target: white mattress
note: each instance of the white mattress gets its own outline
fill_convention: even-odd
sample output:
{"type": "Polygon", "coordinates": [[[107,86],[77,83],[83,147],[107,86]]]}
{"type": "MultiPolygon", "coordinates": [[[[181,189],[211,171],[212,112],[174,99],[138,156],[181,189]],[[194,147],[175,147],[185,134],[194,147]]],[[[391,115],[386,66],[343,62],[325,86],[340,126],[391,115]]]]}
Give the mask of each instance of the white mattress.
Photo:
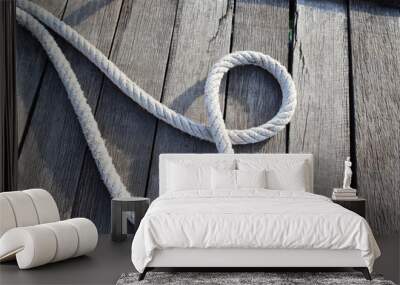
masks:
{"type": "Polygon", "coordinates": [[[132,260],[135,267],[140,273],[152,260],[156,250],[170,249],[174,248],[183,249],[187,248],[196,249],[218,248],[273,249],[322,249],[345,250],[359,250],[366,266],[372,271],[374,260],[381,254],[367,222],[362,217],[332,202],[325,197],[305,192],[279,191],[255,189],[249,189],[228,193],[221,193],[219,197],[208,195],[204,192],[192,191],[166,193],[154,201],[146,214],[139,227],[132,244],[132,260]]]}

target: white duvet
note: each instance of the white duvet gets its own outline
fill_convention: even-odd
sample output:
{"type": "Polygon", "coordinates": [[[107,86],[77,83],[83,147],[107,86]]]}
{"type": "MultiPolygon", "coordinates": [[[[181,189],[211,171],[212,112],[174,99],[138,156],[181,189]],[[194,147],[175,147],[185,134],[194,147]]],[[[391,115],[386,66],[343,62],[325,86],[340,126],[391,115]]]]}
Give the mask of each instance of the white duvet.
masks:
{"type": "Polygon", "coordinates": [[[132,261],[136,269],[141,273],[152,258],[155,249],[176,248],[278,248],[325,249],[359,249],[367,267],[372,271],[374,260],[380,255],[380,251],[373,236],[369,226],[364,218],[332,202],[326,197],[305,192],[250,189],[231,192],[209,193],[194,191],[170,192],[154,200],[145,216],[141,222],[132,244],[132,261]]]}

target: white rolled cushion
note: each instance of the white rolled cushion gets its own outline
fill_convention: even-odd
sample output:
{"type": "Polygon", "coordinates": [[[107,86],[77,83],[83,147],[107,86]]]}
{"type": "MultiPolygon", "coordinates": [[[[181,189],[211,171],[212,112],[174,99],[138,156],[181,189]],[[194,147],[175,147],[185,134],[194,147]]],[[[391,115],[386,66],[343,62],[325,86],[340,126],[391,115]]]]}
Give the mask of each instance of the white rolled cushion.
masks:
{"type": "Polygon", "coordinates": [[[0,193],[1,218],[0,227],[0,236],[10,229],[15,227],[28,226],[44,223],[59,221],[60,218],[57,206],[51,195],[46,191],[42,189],[28,189],[30,190],[5,192],[0,193]]]}
{"type": "Polygon", "coordinates": [[[261,188],[265,189],[268,187],[267,180],[267,172],[264,168],[263,170],[236,170],[236,174],[237,186],[238,189],[245,188],[261,188]]]}
{"type": "Polygon", "coordinates": [[[237,186],[236,179],[236,170],[224,169],[218,169],[212,168],[211,170],[212,176],[211,174],[212,180],[212,188],[214,191],[223,190],[228,190],[232,191],[236,190],[237,186]]]}
{"type": "Polygon", "coordinates": [[[39,221],[39,224],[55,222],[60,220],[59,212],[56,203],[50,193],[45,190],[41,189],[29,189],[21,192],[28,194],[32,200],[34,205],[35,206],[39,221]]]}
{"type": "Polygon", "coordinates": [[[26,227],[17,227],[6,232],[0,239],[0,261],[8,260],[15,256],[20,269],[26,269],[36,267],[47,263],[54,262],[74,257],[85,254],[95,249],[98,239],[97,229],[90,220],[82,218],[76,218],[74,219],[26,227]]]}
{"type": "Polygon", "coordinates": [[[85,218],[72,218],[74,219],[65,220],[64,222],[71,224],[75,229],[77,231],[79,240],[77,249],[75,253],[74,257],[78,256],[83,255],[92,251],[96,248],[98,240],[98,234],[97,229],[93,222],[85,218]]]}
{"type": "Polygon", "coordinates": [[[11,206],[9,201],[4,196],[0,195],[0,237],[8,230],[17,227],[16,222],[12,207],[11,206]]]}
{"type": "Polygon", "coordinates": [[[34,226],[13,228],[5,233],[0,239],[0,261],[7,260],[16,255],[17,262],[20,269],[26,269],[42,265],[51,262],[56,253],[57,245],[56,238],[52,230],[42,225],[36,225],[34,226]]]}
{"type": "Polygon", "coordinates": [[[55,255],[51,261],[51,262],[55,262],[69,258],[75,256],[76,252],[77,252],[78,248],[79,239],[77,231],[73,228],[72,228],[71,224],[64,221],[65,222],[55,222],[42,225],[48,228],[52,231],[56,238],[57,242],[57,249],[55,255]]]}
{"type": "Polygon", "coordinates": [[[38,216],[34,205],[32,200],[29,195],[21,191],[13,191],[9,192],[4,192],[0,193],[0,195],[4,197],[9,201],[14,214],[17,227],[21,227],[35,225],[39,223],[38,216]]]}
{"type": "Polygon", "coordinates": [[[197,189],[211,189],[211,177],[210,173],[211,169],[210,167],[186,166],[181,164],[169,163],[168,174],[167,187],[168,191],[181,191],[197,189]]]}

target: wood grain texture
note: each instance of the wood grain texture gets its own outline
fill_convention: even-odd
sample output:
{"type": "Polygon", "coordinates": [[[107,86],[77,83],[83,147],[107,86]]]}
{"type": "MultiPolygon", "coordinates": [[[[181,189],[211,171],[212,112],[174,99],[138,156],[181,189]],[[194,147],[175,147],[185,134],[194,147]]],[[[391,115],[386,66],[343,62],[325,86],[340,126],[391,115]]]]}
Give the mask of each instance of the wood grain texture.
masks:
{"type": "MultiPolygon", "coordinates": [[[[64,88],[53,67],[49,64],[39,91],[37,104],[32,119],[19,159],[19,188],[24,189],[32,187],[40,187],[49,191],[56,200],[62,218],[70,217],[78,181],[86,147],[86,143],[75,115],[64,88]]],[[[68,2],[65,14],[69,24],[73,27],[94,45],[108,55],[110,49],[122,1],[111,1],[105,0],[96,2],[90,7],[91,13],[86,9],[79,9],[87,5],[86,1],[80,0],[74,0],[68,2]],[[103,6],[104,1],[108,4],[103,6]]],[[[96,105],[102,84],[103,76],[93,65],[75,50],[63,42],[59,41],[66,56],[75,72],[90,106],[94,109],[96,105]]]]}
{"type": "Polygon", "coordinates": [[[314,1],[298,0],[296,9],[297,15],[293,60],[293,78],[295,82],[298,94],[298,103],[295,114],[290,124],[289,141],[289,152],[298,153],[312,153],[314,157],[314,193],[330,196],[334,187],[341,187],[343,182],[344,161],[350,154],[349,92],[349,69],[348,46],[347,11],[346,4],[343,0],[314,1]]]}
{"type": "MultiPolygon", "coordinates": [[[[263,52],[271,56],[287,67],[288,61],[289,1],[283,0],[236,0],[233,34],[232,51],[245,50],[251,50],[263,52]]],[[[281,92],[278,83],[268,72],[253,66],[235,68],[229,72],[226,114],[225,122],[229,129],[243,129],[259,125],[271,119],[277,112],[281,104],[281,92]]],[[[235,152],[279,152],[284,153],[286,149],[286,137],[285,130],[282,131],[269,140],[254,144],[235,147],[235,152]]]]}
{"type": "MultiPolygon", "coordinates": [[[[111,60],[135,82],[155,98],[160,101],[163,86],[175,17],[177,1],[155,0],[157,1],[138,0],[140,1],[125,1],[123,7],[116,33],[115,41],[111,54],[111,60]]],[[[115,166],[128,190],[135,196],[144,196],[156,126],[156,119],[119,91],[110,81],[106,80],[96,114],[96,118],[115,166]]],[[[87,151],[78,188],[78,193],[73,214],[88,217],[94,221],[101,232],[108,232],[110,221],[110,196],[101,180],[90,153],[87,151]]]]}
{"type": "Polygon", "coordinates": [[[0,4],[0,65],[1,69],[0,76],[0,162],[0,192],[5,191],[13,191],[17,190],[17,170],[18,148],[17,119],[16,88],[16,80],[15,76],[16,72],[15,62],[16,42],[16,6],[14,1],[2,1],[0,4]]]}
{"type": "Polygon", "coordinates": [[[369,2],[359,1],[351,1],[350,12],[354,91],[355,125],[357,164],[357,177],[359,194],[367,199],[367,217],[374,231],[386,234],[400,232],[400,193],[399,189],[400,181],[400,95],[400,10],[380,6],[369,2]]]}
{"type": "MultiPolygon", "coordinates": [[[[21,142],[22,138],[32,105],[37,94],[47,61],[47,57],[39,42],[32,36],[30,32],[17,24],[16,33],[16,40],[17,44],[16,53],[16,74],[18,83],[16,86],[18,114],[17,118],[18,130],[18,142],[21,142]]],[[[39,5],[47,10],[57,17],[62,19],[67,1],[67,0],[58,1],[44,0],[34,0],[33,2],[39,5]]]]}
{"type": "MultiPolygon", "coordinates": [[[[229,52],[233,9],[233,2],[228,0],[209,0],[205,1],[190,0],[186,1],[180,1],[174,33],[167,75],[164,89],[162,102],[178,112],[194,120],[206,123],[206,114],[203,97],[205,80],[212,65],[221,57],[229,52]]],[[[158,160],[160,153],[206,153],[217,152],[214,144],[200,140],[173,128],[160,121],[158,128],[153,154],[147,196],[154,200],[158,195],[158,160]]],[[[222,84],[221,89],[222,94],[221,101],[223,107],[225,88],[225,84],[222,84]]]]}

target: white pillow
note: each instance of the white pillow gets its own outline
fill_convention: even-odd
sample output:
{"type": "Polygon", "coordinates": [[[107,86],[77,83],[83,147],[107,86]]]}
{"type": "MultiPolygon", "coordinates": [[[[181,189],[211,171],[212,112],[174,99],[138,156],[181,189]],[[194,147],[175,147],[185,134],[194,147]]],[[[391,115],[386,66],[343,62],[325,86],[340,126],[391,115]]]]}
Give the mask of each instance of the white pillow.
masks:
{"type": "Polygon", "coordinates": [[[226,169],[220,169],[212,168],[211,172],[212,174],[212,189],[215,190],[236,190],[236,170],[226,169]]]}
{"type": "Polygon", "coordinates": [[[305,172],[304,167],[293,167],[284,172],[273,170],[267,171],[267,175],[268,187],[269,189],[278,190],[301,191],[305,192],[307,185],[305,172]]]}
{"type": "Polygon", "coordinates": [[[267,188],[267,179],[266,170],[238,170],[222,169],[218,169],[212,168],[211,173],[212,189],[220,191],[225,190],[234,191],[243,188],[267,188]]]}
{"type": "Polygon", "coordinates": [[[237,162],[239,170],[261,170],[266,169],[267,173],[267,188],[275,190],[304,191],[309,188],[309,183],[307,173],[308,169],[307,164],[303,161],[284,160],[280,159],[279,161],[269,161],[257,159],[251,160],[245,160],[239,159],[237,162]]]}
{"type": "Polygon", "coordinates": [[[237,187],[238,189],[243,188],[268,188],[267,179],[267,172],[264,168],[263,170],[236,170],[236,175],[237,187]]]}
{"type": "Polygon", "coordinates": [[[167,171],[168,175],[167,182],[167,187],[168,191],[179,191],[205,189],[211,189],[211,167],[186,166],[182,164],[170,163],[169,162],[167,171]]]}

